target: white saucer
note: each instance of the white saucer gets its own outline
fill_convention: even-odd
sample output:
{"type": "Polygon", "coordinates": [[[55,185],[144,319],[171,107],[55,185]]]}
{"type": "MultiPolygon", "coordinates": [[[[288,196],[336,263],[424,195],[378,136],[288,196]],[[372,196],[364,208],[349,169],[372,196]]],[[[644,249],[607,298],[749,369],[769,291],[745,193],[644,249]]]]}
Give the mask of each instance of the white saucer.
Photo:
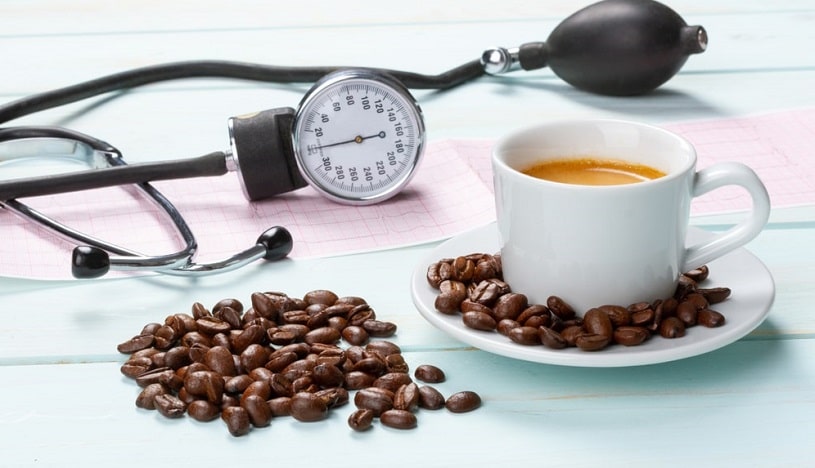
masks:
{"type": "MultiPolygon", "coordinates": [[[[704,287],[726,286],[732,290],[731,298],[712,307],[726,316],[726,324],[720,328],[690,327],[684,337],[676,339],[666,339],[656,336],[637,347],[611,346],[599,352],[588,352],[573,348],[556,350],[540,346],[527,346],[516,344],[499,333],[473,330],[464,325],[459,315],[445,315],[435,310],[434,303],[437,292],[426,281],[427,266],[440,259],[475,253],[494,253],[500,250],[497,228],[494,223],[462,234],[442,243],[420,261],[413,274],[411,288],[414,303],[425,319],[454,338],[485,351],[517,359],[549,364],[586,367],[620,367],[662,363],[707,353],[736,341],[751,332],[767,317],[775,295],[774,281],[766,266],[756,257],[745,249],[739,249],[709,264],[710,278],[704,283],[704,287]]],[[[690,227],[688,237],[691,243],[711,235],[697,228],[690,227]]]]}

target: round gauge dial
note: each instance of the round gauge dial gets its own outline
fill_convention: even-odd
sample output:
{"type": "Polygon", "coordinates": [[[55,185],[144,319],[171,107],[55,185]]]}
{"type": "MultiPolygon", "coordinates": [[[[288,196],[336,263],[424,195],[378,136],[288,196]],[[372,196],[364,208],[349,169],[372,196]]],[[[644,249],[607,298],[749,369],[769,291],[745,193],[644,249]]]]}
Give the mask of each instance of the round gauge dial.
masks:
{"type": "Polygon", "coordinates": [[[365,70],[342,70],[328,75],[321,80],[306,94],[297,111],[293,127],[294,152],[300,169],[308,183],[328,198],[341,203],[362,205],[376,203],[394,196],[407,184],[414,174],[422,155],[425,135],[422,113],[415,100],[403,85],[388,76],[365,70]]]}

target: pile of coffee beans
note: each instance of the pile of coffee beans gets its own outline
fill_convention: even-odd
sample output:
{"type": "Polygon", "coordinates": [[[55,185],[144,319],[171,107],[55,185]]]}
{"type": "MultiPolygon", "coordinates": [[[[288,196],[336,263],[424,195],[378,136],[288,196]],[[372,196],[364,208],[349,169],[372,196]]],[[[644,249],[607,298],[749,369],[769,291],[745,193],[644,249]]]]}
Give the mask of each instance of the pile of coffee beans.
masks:
{"type": "Polygon", "coordinates": [[[727,287],[703,288],[699,286],[709,277],[709,268],[705,266],[682,275],[674,295],[651,303],[643,302],[627,305],[604,305],[593,308],[580,315],[572,307],[557,296],[549,296],[545,304],[530,304],[524,294],[512,291],[510,285],[503,281],[500,254],[473,253],[469,255],[442,259],[428,266],[426,275],[428,283],[439,292],[435,299],[435,309],[441,313],[453,315],[460,314],[464,325],[475,330],[495,331],[522,345],[541,345],[554,349],[574,347],[587,351],[599,351],[611,345],[635,346],[642,344],[654,335],[666,338],[678,338],[684,336],[687,328],[692,326],[719,327],[725,323],[725,316],[709,307],[724,300],[732,293],[727,287]]]}
{"type": "MultiPolygon", "coordinates": [[[[348,419],[349,426],[358,432],[370,428],[377,417],[384,426],[408,430],[417,426],[416,412],[419,408],[435,410],[446,407],[450,412],[467,412],[479,407],[482,399],[472,391],[459,392],[446,399],[433,386],[417,384],[409,374],[410,370],[397,344],[383,339],[395,335],[397,324],[377,319],[374,309],[361,297],[339,297],[329,290],[314,290],[297,299],[280,292],[259,292],[251,294],[251,306],[247,311],[238,299],[224,299],[208,309],[200,303],[193,304],[190,313],[179,313],[167,316],[162,323],[149,323],[136,335],[117,346],[118,352],[131,355],[121,367],[121,372],[134,380],[142,389],[136,399],[136,407],[157,411],[170,419],[187,415],[199,421],[222,419],[233,436],[246,435],[251,429],[270,425],[274,417],[289,416],[304,422],[320,421],[327,417],[331,409],[347,404],[351,400],[349,392],[357,391],[353,399],[357,409],[348,419]]],[[[427,384],[445,381],[445,373],[433,365],[419,365],[414,372],[416,380],[427,384]]]]}

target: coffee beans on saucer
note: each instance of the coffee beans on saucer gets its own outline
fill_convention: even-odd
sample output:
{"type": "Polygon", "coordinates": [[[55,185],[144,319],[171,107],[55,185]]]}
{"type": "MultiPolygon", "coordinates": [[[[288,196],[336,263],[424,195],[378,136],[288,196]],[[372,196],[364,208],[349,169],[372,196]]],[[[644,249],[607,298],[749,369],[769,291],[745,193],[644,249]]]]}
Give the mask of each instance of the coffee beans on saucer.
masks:
{"type": "MultiPolygon", "coordinates": [[[[247,308],[237,299],[223,299],[209,309],[200,303],[193,304],[189,313],[179,313],[167,316],[163,323],[148,323],[137,335],[118,345],[118,351],[131,356],[121,365],[121,372],[134,380],[142,390],[136,398],[136,407],[158,412],[167,418],[179,418],[187,414],[201,423],[221,419],[232,436],[242,436],[257,428],[273,425],[274,418],[289,416],[306,424],[325,420],[332,410],[353,401],[357,409],[347,418],[348,426],[355,431],[367,431],[378,420],[385,427],[402,430],[417,428],[419,409],[436,410],[446,407],[452,412],[467,412],[480,406],[481,400],[473,391],[459,392],[446,399],[436,388],[415,383],[399,346],[385,339],[396,334],[396,324],[378,319],[374,310],[363,298],[350,296],[342,297],[328,290],[314,290],[297,299],[280,292],[257,292],[251,295],[251,307],[247,308]]],[[[416,367],[415,376],[420,382],[437,383],[445,380],[445,372],[434,366],[425,364],[416,367]]]]}
{"type": "Polygon", "coordinates": [[[673,296],[652,302],[642,302],[626,305],[599,305],[580,314],[558,296],[550,296],[544,304],[530,304],[524,294],[512,290],[510,285],[503,281],[500,254],[473,253],[468,255],[442,259],[428,266],[426,277],[429,285],[439,291],[434,301],[437,312],[450,315],[460,314],[463,324],[475,330],[498,332],[517,344],[528,346],[542,345],[551,349],[578,348],[585,351],[599,351],[612,345],[637,346],[656,335],[669,339],[680,338],[685,335],[687,328],[699,325],[712,328],[724,325],[725,317],[710,306],[729,298],[731,291],[727,287],[705,288],[699,286],[710,276],[707,265],[682,275],[673,296]]]}

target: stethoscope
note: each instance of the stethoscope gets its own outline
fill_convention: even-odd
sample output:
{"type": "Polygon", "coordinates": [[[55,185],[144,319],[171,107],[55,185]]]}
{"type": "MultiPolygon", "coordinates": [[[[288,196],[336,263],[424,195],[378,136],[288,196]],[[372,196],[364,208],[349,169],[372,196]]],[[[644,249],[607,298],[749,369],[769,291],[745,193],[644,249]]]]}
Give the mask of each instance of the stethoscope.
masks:
{"type": "Polygon", "coordinates": [[[365,205],[382,202],[396,195],[410,182],[422,158],[425,141],[425,128],[422,110],[408,89],[448,89],[484,75],[498,75],[519,69],[532,70],[549,66],[556,75],[575,87],[599,94],[621,96],[643,94],[657,88],[679,71],[689,55],[705,51],[707,35],[702,26],[690,26],[669,7],[651,0],[605,0],[580,10],[559,24],[544,42],[526,43],[515,49],[495,48],[484,51],[481,57],[436,76],[374,68],[323,67],[283,67],[224,61],[180,62],[140,68],[34,95],[0,106],[0,123],[33,113],[113,91],[174,79],[197,77],[216,77],[283,83],[315,82],[296,108],[283,107],[228,119],[230,149],[190,159],[127,165],[120,151],[110,144],[90,136],[60,127],[30,126],[0,128],[0,143],[26,144],[24,151],[0,151],[0,163],[53,154],[83,163],[89,170],[0,181],[0,205],[53,231],[77,245],[72,254],[72,274],[78,278],[96,278],[112,270],[150,270],[172,275],[202,275],[233,270],[261,258],[272,261],[287,257],[294,245],[290,234],[284,227],[274,226],[259,236],[255,245],[224,260],[203,265],[193,261],[198,247],[193,233],[173,204],[151,185],[149,181],[239,173],[245,198],[253,202],[310,185],[326,198],[342,204],[365,205]],[[133,184],[167,214],[185,244],[180,251],[165,255],[146,255],[81,233],[22,203],[21,198],[120,185],[133,184]]]}

